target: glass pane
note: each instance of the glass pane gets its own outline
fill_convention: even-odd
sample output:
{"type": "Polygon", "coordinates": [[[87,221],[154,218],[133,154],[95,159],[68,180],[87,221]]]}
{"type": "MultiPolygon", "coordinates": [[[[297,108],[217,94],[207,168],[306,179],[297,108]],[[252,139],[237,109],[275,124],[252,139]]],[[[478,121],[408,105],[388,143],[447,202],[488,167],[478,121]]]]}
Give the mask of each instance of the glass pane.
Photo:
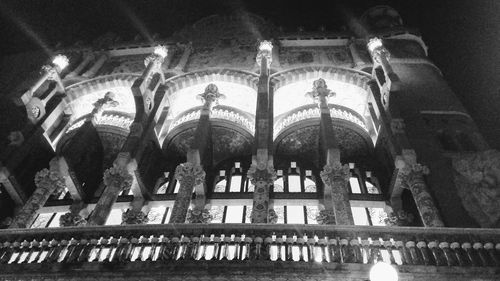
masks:
{"type": "Polygon", "coordinates": [[[224,180],[219,181],[216,185],[214,189],[214,192],[225,192],[227,183],[227,182],[224,178],[224,180]]]}
{"type": "Polygon", "coordinates": [[[290,224],[303,224],[305,223],[304,218],[304,210],[303,206],[287,206],[287,223],[290,224]]]}
{"type": "Polygon", "coordinates": [[[171,208],[167,208],[166,212],[167,212],[164,223],[167,224],[165,223],[169,223],[171,214],[171,208]]]}
{"type": "Polygon", "coordinates": [[[60,227],[60,222],[59,224],[60,217],[66,212],[57,212],[59,213],[55,213],[55,215],[51,222],[50,223],[47,227],[51,228],[54,227],[60,227]]]}
{"type": "Polygon", "coordinates": [[[284,192],[284,182],[282,177],[280,178],[278,178],[274,183],[274,192],[284,192]]]}
{"type": "Polygon", "coordinates": [[[251,182],[251,181],[247,179],[247,184],[248,188],[247,192],[254,192],[255,187],[251,182]]]}
{"type": "Polygon", "coordinates": [[[306,206],[306,210],[307,214],[308,224],[318,224],[316,220],[316,218],[319,212],[319,210],[317,206],[306,206]]]}
{"type": "Polygon", "coordinates": [[[371,218],[372,224],[372,225],[379,226],[385,226],[385,219],[387,218],[387,214],[384,210],[383,208],[368,208],[369,213],[371,218]]]}
{"type": "Polygon", "coordinates": [[[315,182],[308,178],[305,178],[304,184],[305,186],[305,192],[317,192],[317,190],[315,182]]]}
{"type": "Polygon", "coordinates": [[[280,224],[284,224],[284,206],[274,206],[274,209],[278,217],[278,219],[277,223],[280,224]]]}
{"type": "Polygon", "coordinates": [[[242,223],[243,215],[243,206],[227,206],[226,214],[225,223],[242,223]]]}
{"type": "Polygon", "coordinates": [[[231,192],[240,192],[241,190],[241,182],[242,178],[241,175],[235,175],[231,177],[230,193],[231,192]]]}
{"type": "Polygon", "coordinates": [[[356,225],[369,225],[368,216],[367,218],[366,208],[362,207],[351,207],[353,215],[354,223],[356,225]]]}
{"type": "Polygon", "coordinates": [[[214,223],[222,223],[223,214],[224,210],[224,206],[212,206],[210,210],[211,215],[212,213],[213,218],[211,222],[214,223]]]}
{"type": "Polygon", "coordinates": [[[289,192],[301,192],[300,176],[298,175],[291,175],[288,177],[289,183],[289,192]]]}
{"type": "Polygon", "coordinates": [[[166,210],[166,207],[160,206],[158,207],[152,207],[149,212],[147,216],[148,218],[148,224],[161,224],[162,222],[163,217],[166,210]]]}
{"type": "Polygon", "coordinates": [[[351,192],[353,193],[357,193],[357,194],[361,193],[361,189],[357,178],[356,177],[352,177],[349,179],[349,183],[351,188],[351,192]]]}
{"type": "Polygon", "coordinates": [[[367,188],[368,193],[373,194],[378,194],[380,193],[378,189],[378,188],[368,181],[366,181],[365,184],[367,188]]]}
{"type": "Polygon", "coordinates": [[[31,228],[45,228],[47,225],[50,219],[53,215],[53,213],[41,213],[43,214],[39,214],[31,226],[31,228]]]}
{"type": "Polygon", "coordinates": [[[174,194],[178,193],[178,192],[180,188],[180,182],[178,181],[177,180],[174,188],[174,193],[173,191],[174,194]]]}
{"type": "Polygon", "coordinates": [[[106,222],[105,225],[120,225],[122,221],[122,210],[120,209],[112,209],[106,222]]]}
{"type": "Polygon", "coordinates": [[[157,194],[165,194],[167,191],[168,186],[169,182],[168,181],[166,182],[159,187],[156,193],[157,194]]]}

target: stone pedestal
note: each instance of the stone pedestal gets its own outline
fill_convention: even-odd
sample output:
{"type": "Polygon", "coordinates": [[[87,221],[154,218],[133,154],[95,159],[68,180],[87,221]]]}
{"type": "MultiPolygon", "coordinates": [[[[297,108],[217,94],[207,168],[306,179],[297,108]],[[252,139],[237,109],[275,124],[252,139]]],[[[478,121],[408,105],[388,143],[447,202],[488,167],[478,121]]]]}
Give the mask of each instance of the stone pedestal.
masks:
{"type": "Polygon", "coordinates": [[[324,185],[324,200],[325,210],[329,211],[333,209],[335,216],[336,225],[352,225],[354,224],[349,198],[348,188],[349,174],[349,165],[343,165],[339,162],[325,165],[323,170],[320,174],[324,185]]]}
{"type": "Polygon", "coordinates": [[[176,169],[175,177],[180,183],[180,187],[178,192],[176,198],[171,214],[170,223],[185,223],[188,210],[190,205],[193,192],[195,187],[204,184],[205,178],[205,173],[201,165],[195,165],[191,163],[187,162],[179,165],[176,169]]]}

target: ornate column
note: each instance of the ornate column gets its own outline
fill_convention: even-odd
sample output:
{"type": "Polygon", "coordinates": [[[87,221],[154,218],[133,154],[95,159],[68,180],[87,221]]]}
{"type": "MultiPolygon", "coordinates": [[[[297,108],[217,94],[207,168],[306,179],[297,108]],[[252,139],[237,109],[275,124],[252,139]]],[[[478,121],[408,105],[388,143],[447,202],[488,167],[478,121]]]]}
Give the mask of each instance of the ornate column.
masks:
{"type": "Polygon", "coordinates": [[[248,169],[247,175],[251,182],[255,187],[253,197],[253,205],[251,217],[251,223],[269,223],[269,206],[270,208],[269,195],[270,187],[274,182],[277,178],[276,173],[271,163],[267,163],[262,161],[258,163],[252,163],[249,170],[248,169]]]}
{"type": "Polygon", "coordinates": [[[170,223],[185,223],[188,210],[190,205],[193,192],[194,188],[198,186],[203,185],[205,180],[205,173],[201,165],[195,165],[189,162],[179,164],[176,169],[175,175],[176,179],[180,182],[180,187],[178,192],[176,198],[171,214],[170,223]]]}
{"type": "Polygon", "coordinates": [[[324,191],[325,211],[333,210],[335,217],[335,221],[337,225],[354,225],[353,217],[349,200],[348,185],[350,174],[350,170],[347,164],[343,165],[339,162],[338,162],[325,165],[323,170],[320,174],[324,185],[324,191]]]}
{"type": "Polygon", "coordinates": [[[425,227],[443,227],[444,225],[439,212],[425,182],[424,175],[428,174],[429,170],[427,167],[416,162],[416,156],[414,151],[404,151],[403,156],[399,156],[396,162],[396,166],[398,169],[398,175],[396,180],[402,188],[405,188],[410,190],[417,206],[421,219],[425,227]]]}
{"type": "Polygon", "coordinates": [[[15,217],[9,228],[26,228],[30,226],[36,215],[38,210],[44,206],[50,195],[57,191],[61,191],[66,187],[63,178],[59,172],[58,158],[53,158],[50,162],[50,168],[39,171],[35,176],[34,182],[37,187],[31,196],[15,217]]]}
{"type": "Polygon", "coordinates": [[[83,77],[87,78],[91,78],[95,76],[99,70],[104,64],[108,58],[108,55],[104,53],[103,54],[102,53],[94,64],[93,64],[91,68],[81,75],[83,77]]]}
{"type": "Polygon", "coordinates": [[[125,167],[121,165],[114,164],[114,166],[108,169],[104,172],[103,181],[106,187],[89,218],[88,225],[104,225],[119,194],[123,190],[130,187],[132,185],[133,177],[129,173],[125,167]]]}

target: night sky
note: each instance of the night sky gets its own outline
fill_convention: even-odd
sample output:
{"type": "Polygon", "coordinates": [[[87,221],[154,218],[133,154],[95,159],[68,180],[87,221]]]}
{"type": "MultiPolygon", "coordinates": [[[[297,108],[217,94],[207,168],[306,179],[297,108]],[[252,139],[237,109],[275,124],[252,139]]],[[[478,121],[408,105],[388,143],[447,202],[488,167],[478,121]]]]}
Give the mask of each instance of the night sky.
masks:
{"type": "Polygon", "coordinates": [[[244,11],[257,14],[288,30],[296,30],[300,25],[307,31],[318,30],[321,25],[328,30],[340,30],[346,18],[359,15],[369,7],[382,4],[389,5],[399,11],[406,25],[418,28],[429,48],[430,57],[443,72],[445,78],[475,120],[481,131],[493,148],[500,149],[500,0],[443,0],[439,1],[397,0],[306,1],[262,0],[245,1],[237,0],[214,1],[210,0],[175,0],[167,1],[139,0],[135,1],[101,0],[74,1],[68,0],[0,0],[0,44],[1,56],[39,49],[45,46],[52,51],[58,42],[62,46],[68,46],[77,41],[89,42],[108,31],[114,32],[126,41],[130,40],[137,34],[158,34],[161,38],[168,37],[173,32],[206,16],[214,14],[226,14],[244,11]]]}

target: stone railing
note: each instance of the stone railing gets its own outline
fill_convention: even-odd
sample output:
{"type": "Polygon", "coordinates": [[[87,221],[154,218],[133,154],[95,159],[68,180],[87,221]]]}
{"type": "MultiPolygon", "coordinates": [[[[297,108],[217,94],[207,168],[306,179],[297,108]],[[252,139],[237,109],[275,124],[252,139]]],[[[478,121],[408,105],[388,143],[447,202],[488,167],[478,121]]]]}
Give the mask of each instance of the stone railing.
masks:
{"type": "Polygon", "coordinates": [[[138,225],[105,227],[101,226],[40,229],[18,229],[0,230],[0,268],[31,264],[117,263],[168,261],[177,262],[188,260],[195,262],[223,260],[227,262],[255,260],[270,262],[301,263],[373,264],[378,259],[397,266],[402,265],[480,267],[500,267],[500,229],[469,229],[447,228],[337,226],[305,225],[240,224],[167,224],[165,225],[138,225]]]}
{"type": "MultiPolygon", "coordinates": [[[[306,108],[300,108],[293,111],[277,122],[274,128],[274,139],[285,129],[289,126],[298,122],[308,119],[320,118],[320,111],[318,107],[315,106],[311,106],[306,108]]],[[[364,130],[368,132],[368,130],[363,120],[357,116],[350,112],[345,109],[330,106],[330,113],[331,117],[348,121],[353,123],[359,126],[364,130]]]]}
{"type": "MultiPolygon", "coordinates": [[[[253,135],[255,130],[255,121],[245,116],[241,113],[233,109],[226,107],[218,106],[211,109],[210,119],[220,119],[229,121],[237,124],[243,127],[253,135]]],[[[168,132],[172,131],[174,128],[186,122],[199,119],[200,118],[201,110],[199,109],[195,109],[184,114],[174,120],[171,124],[169,128],[168,132]]]]}
{"type": "MultiPolygon", "coordinates": [[[[118,127],[127,130],[129,130],[130,126],[133,122],[133,119],[129,117],[110,114],[112,115],[103,115],[98,119],[97,123],[98,125],[109,126],[118,127]]],[[[82,119],[74,123],[67,129],[66,133],[69,133],[74,130],[77,129],[83,125],[85,121],[85,118],[82,119]]]]}

